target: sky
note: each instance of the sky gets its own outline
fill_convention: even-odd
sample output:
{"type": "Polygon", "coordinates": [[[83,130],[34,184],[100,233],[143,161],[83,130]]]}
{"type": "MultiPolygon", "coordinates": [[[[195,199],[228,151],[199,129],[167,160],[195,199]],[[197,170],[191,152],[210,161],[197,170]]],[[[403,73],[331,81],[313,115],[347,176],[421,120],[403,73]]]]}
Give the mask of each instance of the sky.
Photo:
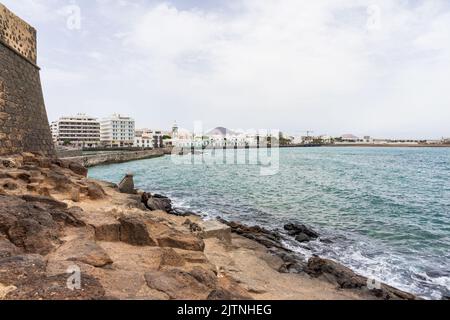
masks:
{"type": "Polygon", "coordinates": [[[306,131],[337,136],[347,133],[384,138],[416,138],[437,139],[450,136],[450,2],[446,0],[226,0],[176,0],[170,1],[136,0],[0,0],[4,4],[38,30],[38,57],[49,120],[55,120],[60,116],[84,113],[101,118],[116,112],[134,117],[137,127],[169,129],[176,120],[181,127],[192,129],[195,121],[201,121],[205,129],[222,126],[232,129],[277,129],[293,135],[304,135],[306,131]]]}

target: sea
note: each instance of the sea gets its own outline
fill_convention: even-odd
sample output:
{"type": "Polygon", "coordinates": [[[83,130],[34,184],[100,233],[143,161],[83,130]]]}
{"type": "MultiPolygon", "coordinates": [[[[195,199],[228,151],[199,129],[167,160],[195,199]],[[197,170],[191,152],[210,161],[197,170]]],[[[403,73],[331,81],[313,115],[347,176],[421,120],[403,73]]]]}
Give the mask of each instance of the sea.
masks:
{"type": "Polygon", "coordinates": [[[268,150],[206,150],[203,154],[181,155],[176,154],[158,158],[89,168],[89,177],[118,183],[126,173],[133,173],[136,187],[149,192],[166,195],[172,199],[176,207],[198,213],[209,219],[220,217],[250,225],[257,225],[283,233],[283,226],[290,222],[306,224],[318,232],[323,240],[302,244],[288,238],[284,244],[307,258],[314,254],[334,260],[371,279],[385,283],[427,299],[439,299],[450,295],[450,148],[354,147],[320,147],[316,148],[285,148],[268,150]]]}

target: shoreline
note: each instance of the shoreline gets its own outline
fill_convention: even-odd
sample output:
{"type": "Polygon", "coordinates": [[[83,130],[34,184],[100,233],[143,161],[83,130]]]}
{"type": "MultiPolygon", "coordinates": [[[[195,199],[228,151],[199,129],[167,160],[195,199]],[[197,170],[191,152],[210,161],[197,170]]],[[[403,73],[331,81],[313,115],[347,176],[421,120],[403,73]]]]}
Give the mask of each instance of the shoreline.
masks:
{"type": "MultiPolygon", "coordinates": [[[[269,253],[278,257],[284,262],[276,271],[283,273],[305,274],[311,277],[324,280],[337,285],[340,290],[359,290],[368,295],[378,299],[389,300],[393,299],[418,300],[424,299],[414,294],[356,273],[352,268],[346,266],[340,262],[329,258],[324,258],[314,254],[308,259],[301,254],[287,247],[284,242],[293,239],[288,239],[289,232],[294,231],[292,237],[300,236],[304,238],[305,234],[310,239],[302,243],[305,245],[310,241],[320,241],[326,244],[328,240],[323,238],[311,228],[300,223],[290,223],[285,225],[288,235],[283,234],[278,230],[270,230],[258,225],[248,225],[238,221],[231,221],[220,217],[211,218],[230,227],[233,234],[248,239],[261,245],[268,250],[269,253]],[[295,233],[295,229],[302,230],[299,232],[295,233]]],[[[168,214],[184,217],[200,219],[202,221],[210,221],[211,219],[201,212],[193,212],[189,210],[178,207],[172,207],[173,212],[168,214]]],[[[159,198],[165,199],[171,204],[173,200],[163,195],[155,195],[159,198]]]]}
{"type": "Polygon", "coordinates": [[[367,279],[335,262],[317,257],[302,262],[294,258],[291,252],[282,245],[278,236],[263,228],[221,223],[215,224],[193,216],[186,217],[168,214],[169,208],[147,208],[164,198],[153,198],[144,205],[142,196],[133,192],[123,194],[115,184],[87,178],[87,169],[74,162],[45,158],[32,154],[25,153],[18,156],[0,159],[0,268],[8,271],[0,274],[0,299],[44,299],[124,299],[203,300],[208,299],[231,300],[251,299],[260,300],[325,300],[420,299],[415,296],[382,284],[375,288],[369,288],[367,279]],[[80,268],[83,278],[82,291],[67,290],[67,268],[75,264],[80,268]],[[26,222],[23,229],[17,227],[26,222]]]}

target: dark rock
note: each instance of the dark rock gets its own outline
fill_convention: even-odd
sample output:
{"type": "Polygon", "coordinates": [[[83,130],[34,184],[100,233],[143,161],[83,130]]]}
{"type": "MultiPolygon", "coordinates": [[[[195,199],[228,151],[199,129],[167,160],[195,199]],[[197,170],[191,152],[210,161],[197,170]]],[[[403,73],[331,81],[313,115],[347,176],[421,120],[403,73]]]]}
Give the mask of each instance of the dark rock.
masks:
{"type": "Polygon", "coordinates": [[[296,241],[301,243],[306,242],[308,242],[314,239],[310,237],[304,233],[301,233],[295,237],[295,239],[296,241]]]}
{"type": "Polygon", "coordinates": [[[280,252],[275,252],[271,252],[274,253],[282,259],[284,263],[282,264],[278,270],[281,273],[292,273],[297,274],[304,273],[307,266],[306,262],[304,261],[304,257],[301,258],[292,253],[280,252]]]}
{"type": "Polygon", "coordinates": [[[6,180],[1,183],[1,187],[6,190],[12,191],[18,189],[18,184],[11,180],[6,180]]]}
{"type": "Polygon", "coordinates": [[[217,219],[222,223],[228,225],[234,233],[255,241],[263,245],[268,248],[277,248],[283,251],[289,251],[283,245],[281,241],[282,239],[278,233],[270,231],[264,228],[257,226],[249,227],[239,223],[235,222],[229,222],[223,219],[217,219]]]}
{"type": "Polygon", "coordinates": [[[159,195],[152,195],[148,193],[143,193],[141,197],[142,197],[142,201],[147,208],[148,209],[152,211],[161,210],[169,213],[173,210],[171,201],[169,198],[159,195]]]}
{"type": "Polygon", "coordinates": [[[127,174],[118,185],[119,190],[121,193],[130,194],[135,194],[136,192],[134,186],[134,182],[133,175],[131,174],[127,174]]]}
{"type": "Polygon", "coordinates": [[[9,257],[21,254],[22,252],[22,250],[21,249],[17,247],[8,240],[5,238],[0,237],[0,259],[9,257]]]}
{"type": "Polygon", "coordinates": [[[39,203],[47,205],[52,208],[65,209],[69,206],[65,203],[57,200],[51,197],[42,196],[24,195],[20,198],[28,202],[35,203],[39,203]]]}
{"type": "Polygon", "coordinates": [[[197,223],[193,222],[189,219],[188,219],[182,224],[185,226],[193,233],[197,233],[202,231],[202,229],[197,223]]]}
{"type": "Polygon", "coordinates": [[[220,301],[247,300],[251,300],[251,298],[247,296],[244,296],[226,289],[222,288],[218,288],[210,292],[210,293],[207,298],[207,300],[216,301],[220,301]]]}
{"type": "Polygon", "coordinates": [[[9,257],[4,258],[0,258],[0,270],[5,270],[8,272],[0,272],[0,283],[7,286],[11,285],[18,286],[25,282],[29,279],[40,278],[44,278],[45,276],[46,261],[41,255],[31,254],[26,255],[17,255],[9,257]]]}
{"type": "Polygon", "coordinates": [[[60,243],[58,237],[60,232],[59,225],[54,221],[52,216],[46,209],[27,202],[18,197],[6,196],[0,196],[0,235],[3,234],[16,246],[23,249],[28,253],[36,253],[45,254],[51,251],[54,246],[60,243]]]}
{"type": "Polygon", "coordinates": [[[298,236],[302,234],[303,234],[310,238],[311,239],[317,239],[319,236],[319,234],[306,226],[302,224],[295,224],[291,223],[284,226],[284,229],[289,232],[287,233],[291,236],[298,236]]]}
{"type": "Polygon", "coordinates": [[[16,290],[13,291],[6,295],[6,300],[99,300],[105,298],[105,290],[97,279],[87,274],[83,274],[81,280],[81,288],[72,290],[68,288],[67,283],[70,274],[62,274],[54,276],[33,277],[28,279],[19,285],[16,290]]]}
{"type": "Polygon", "coordinates": [[[81,176],[87,177],[88,173],[88,169],[86,168],[82,165],[78,163],[74,162],[70,162],[68,165],[68,168],[73,172],[81,176]]]}
{"type": "Polygon", "coordinates": [[[61,244],[61,240],[59,238],[63,225],[68,225],[76,227],[80,227],[85,226],[84,222],[78,219],[73,213],[71,209],[67,209],[65,204],[52,198],[26,195],[21,197],[9,196],[0,196],[0,238],[2,234],[13,244],[17,247],[22,249],[27,253],[34,253],[45,254],[49,253],[52,249],[61,244]]]}
{"type": "Polygon", "coordinates": [[[336,262],[318,257],[312,257],[308,262],[307,268],[305,271],[309,274],[314,277],[322,276],[329,281],[336,284],[343,289],[352,289],[361,290],[371,295],[384,300],[414,300],[418,298],[413,295],[384,284],[380,284],[380,289],[369,289],[369,282],[368,278],[358,275],[348,268],[336,262]]]}
{"type": "Polygon", "coordinates": [[[157,246],[156,241],[151,237],[150,237],[148,229],[145,223],[139,219],[132,217],[125,217],[119,219],[120,225],[121,223],[120,230],[120,240],[129,244],[139,246],[157,246]]]}

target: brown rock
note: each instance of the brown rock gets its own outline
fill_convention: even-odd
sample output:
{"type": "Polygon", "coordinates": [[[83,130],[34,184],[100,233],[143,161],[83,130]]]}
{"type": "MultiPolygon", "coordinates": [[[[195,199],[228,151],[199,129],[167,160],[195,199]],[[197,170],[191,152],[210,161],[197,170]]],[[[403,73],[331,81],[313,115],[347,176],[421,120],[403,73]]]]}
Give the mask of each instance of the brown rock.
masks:
{"type": "Polygon", "coordinates": [[[53,171],[51,171],[47,173],[47,177],[49,181],[57,191],[65,192],[70,191],[70,188],[72,183],[70,179],[66,176],[63,174],[58,173],[53,171]]]}
{"type": "Polygon", "coordinates": [[[1,185],[0,185],[3,189],[12,191],[18,189],[18,184],[13,181],[8,179],[1,182],[1,185]]]}
{"type": "Polygon", "coordinates": [[[171,231],[158,237],[158,245],[162,247],[166,247],[177,248],[192,251],[204,251],[205,245],[202,239],[192,234],[179,233],[175,231],[171,231]]]}
{"type": "Polygon", "coordinates": [[[205,299],[209,293],[208,287],[197,281],[192,275],[187,272],[176,269],[165,271],[152,271],[145,274],[146,283],[151,288],[162,292],[168,295],[170,299],[180,300],[185,299],[205,299]]]}
{"type": "Polygon", "coordinates": [[[51,197],[42,196],[24,195],[20,198],[28,202],[35,203],[40,203],[46,205],[47,205],[52,208],[65,209],[69,206],[65,203],[57,200],[51,197]]]}
{"type": "Polygon", "coordinates": [[[37,183],[31,183],[27,185],[27,190],[31,192],[38,192],[39,188],[39,184],[37,183]]]}
{"type": "Polygon", "coordinates": [[[70,274],[61,274],[54,276],[34,277],[19,285],[15,290],[11,290],[6,296],[6,300],[94,300],[105,299],[105,291],[99,281],[90,275],[82,274],[81,283],[81,288],[72,290],[66,285],[70,274]]]}
{"type": "Polygon", "coordinates": [[[131,174],[127,174],[118,185],[119,191],[122,193],[131,194],[135,194],[134,184],[133,175],[131,174]]]}
{"type": "Polygon", "coordinates": [[[8,240],[6,238],[0,237],[0,259],[3,258],[9,257],[21,254],[22,252],[23,251],[14,245],[8,240]]]}
{"type": "Polygon", "coordinates": [[[192,276],[199,282],[210,288],[216,288],[216,287],[218,283],[218,279],[216,274],[210,270],[207,270],[200,267],[196,266],[188,273],[192,276]]]}
{"type": "Polygon", "coordinates": [[[121,225],[120,230],[120,240],[129,244],[139,246],[156,246],[157,244],[155,240],[151,237],[150,237],[148,229],[144,222],[137,218],[131,217],[126,217],[118,219],[121,225]]]}
{"type": "Polygon", "coordinates": [[[80,200],[80,189],[77,187],[73,187],[71,191],[71,200],[74,202],[79,202],[80,200]]]}
{"type": "Polygon", "coordinates": [[[107,265],[112,264],[113,262],[105,250],[98,245],[93,241],[86,239],[77,239],[66,243],[56,250],[53,259],[58,260],[77,261],[96,267],[103,267],[107,265]]]}
{"type": "Polygon", "coordinates": [[[0,283],[7,286],[12,285],[19,286],[26,281],[34,278],[39,277],[43,278],[45,274],[46,261],[41,255],[31,254],[26,255],[18,255],[4,258],[0,258],[0,270],[5,270],[8,272],[0,272],[0,283]]]}
{"type": "Polygon", "coordinates": [[[95,237],[97,241],[101,241],[116,242],[120,241],[121,224],[117,221],[109,222],[105,222],[99,221],[94,224],[92,224],[95,230],[95,237]]]}
{"type": "Polygon", "coordinates": [[[218,288],[210,292],[210,293],[207,298],[207,300],[217,300],[224,301],[243,300],[251,300],[251,298],[247,296],[244,296],[226,289],[222,288],[218,288]]]}
{"type": "Polygon", "coordinates": [[[86,168],[82,165],[78,163],[74,162],[70,162],[68,165],[68,168],[73,172],[81,176],[87,177],[88,173],[88,169],[86,168]]]}
{"type": "Polygon", "coordinates": [[[168,266],[173,267],[180,267],[185,266],[186,262],[181,255],[179,255],[176,251],[171,248],[163,248],[162,251],[161,259],[161,263],[160,267],[168,266]]]}
{"type": "Polygon", "coordinates": [[[105,198],[106,194],[102,187],[97,183],[95,182],[90,181],[88,184],[88,194],[89,198],[93,200],[97,200],[105,198]]]}
{"type": "Polygon", "coordinates": [[[29,183],[31,178],[31,176],[28,172],[20,170],[18,171],[8,171],[7,174],[8,177],[14,180],[21,180],[27,183],[29,183]]]}

